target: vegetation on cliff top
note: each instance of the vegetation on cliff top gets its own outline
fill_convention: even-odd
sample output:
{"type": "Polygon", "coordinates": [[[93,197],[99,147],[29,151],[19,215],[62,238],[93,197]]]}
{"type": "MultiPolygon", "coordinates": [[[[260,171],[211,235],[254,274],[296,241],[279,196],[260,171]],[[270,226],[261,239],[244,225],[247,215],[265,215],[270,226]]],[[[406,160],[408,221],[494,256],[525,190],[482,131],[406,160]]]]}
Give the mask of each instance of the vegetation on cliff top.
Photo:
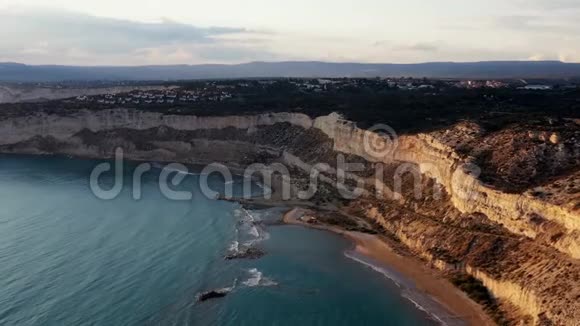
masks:
{"type": "MultiPolygon", "coordinates": [[[[124,107],[167,114],[182,114],[208,116],[217,116],[264,113],[269,112],[301,112],[313,117],[339,112],[362,128],[368,127],[378,123],[387,123],[400,134],[404,133],[421,132],[447,127],[461,120],[471,120],[478,121],[487,129],[499,129],[511,123],[525,121],[547,116],[557,119],[564,117],[571,118],[580,118],[580,89],[558,89],[540,92],[509,88],[497,89],[464,89],[444,86],[443,81],[433,89],[410,91],[401,90],[372,79],[361,79],[356,81],[356,87],[330,88],[322,92],[306,91],[288,80],[277,80],[270,83],[261,83],[257,81],[247,81],[244,87],[237,86],[239,81],[224,81],[216,82],[211,86],[219,90],[225,87],[232,96],[224,100],[214,101],[201,98],[196,103],[148,104],[139,104],[127,103],[124,107]]],[[[68,114],[81,109],[101,110],[114,108],[120,105],[114,104],[86,103],[73,100],[49,101],[51,102],[6,104],[0,105],[0,114],[5,116],[40,111],[56,114],[68,114]]],[[[201,81],[181,84],[188,90],[207,90],[207,85],[201,81]]]]}

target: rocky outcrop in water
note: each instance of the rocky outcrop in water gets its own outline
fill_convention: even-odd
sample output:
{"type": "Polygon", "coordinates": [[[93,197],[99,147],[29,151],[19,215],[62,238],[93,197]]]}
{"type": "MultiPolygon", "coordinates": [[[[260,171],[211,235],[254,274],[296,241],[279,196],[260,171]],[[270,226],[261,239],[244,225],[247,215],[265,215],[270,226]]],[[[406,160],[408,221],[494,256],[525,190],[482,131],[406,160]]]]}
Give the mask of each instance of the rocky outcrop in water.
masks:
{"type": "Polygon", "coordinates": [[[227,260],[244,259],[258,259],[264,256],[265,252],[262,250],[258,248],[253,247],[249,247],[247,248],[243,248],[235,252],[229,253],[223,258],[227,260]]]}
{"type": "Polygon", "coordinates": [[[207,301],[212,299],[223,298],[231,291],[222,289],[217,289],[219,290],[212,290],[200,293],[198,296],[198,302],[202,302],[207,301]]]}

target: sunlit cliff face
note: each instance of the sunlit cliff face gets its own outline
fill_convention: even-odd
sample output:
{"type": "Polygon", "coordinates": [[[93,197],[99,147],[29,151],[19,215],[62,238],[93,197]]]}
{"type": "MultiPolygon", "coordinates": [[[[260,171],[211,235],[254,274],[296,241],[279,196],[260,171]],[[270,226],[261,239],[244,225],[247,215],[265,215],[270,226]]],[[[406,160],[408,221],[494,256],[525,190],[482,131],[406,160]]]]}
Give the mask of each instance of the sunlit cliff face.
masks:
{"type": "MultiPolygon", "coordinates": [[[[320,155],[327,156],[330,149],[335,154],[352,155],[369,163],[410,164],[422,175],[436,181],[441,188],[441,196],[413,197],[362,197],[355,207],[411,248],[440,268],[458,270],[480,279],[495,296],[513,304],[534,321],[540,321],[538,315],[558,323],[578,319],[578,309],[568,309],[578,301],[570,299],[578,294],[568,284],[579,271],[576,260],[580,257],[580,220],[575,203],[561,205],[549,197],[537,196],[530,192],[508,193],[478,179],[479,172],[472,159],[458,154],[453,146],[455,138],[464,140],[471,136],[475,142],[483,130],[475,125],[454,126],[443,132],[397,136],[386,141],[382,132],[359,129],[336,114],[314,118],[298,113],[277,113],[257,115],[208,117],[187,115],[175,116],[143,111],[118,109],[97,111],[84,110],[60,115],[43,113],[9,117],[0,121],[0,147],[3,152],[42,154],[58,153],[86,157],[112,157],[115,147],[122,146],[128,159],[196,163],[195,158],[203,158],[209,161],[248,164],[264,158],[267,152],[268,161],[282,163],[290,170],[298,170],[307,178],[320,155]],[[442,207],[441,212],[436,214],[421,210],[427,199],[435,201],[427,207],[442,207]],[[486,222],[482,224],[476,220],[461,220],[475,214],[486,222]],[[178,139],[171,139],[169,135],[180,135],[178,139]],[[533,272],[535,276],[530,278],[525,274],[533,272]],[[399,211],[400,204],[408,208],[399,211]],[[289,142],[298,138],[303,142],[289,142]],[[495,225],[490,232],[487,225],[495,225]],[[386,204],[389,209],[379,207],[386,204]]],[[[323,175],[329,183],[338,177],[336,170],[330,169],[323,175]]],[[[544,146],[560,146],[547,139],[544,146]]],[[[375,181],[370,179],[365,187],[375,187],[375,181]]]]}

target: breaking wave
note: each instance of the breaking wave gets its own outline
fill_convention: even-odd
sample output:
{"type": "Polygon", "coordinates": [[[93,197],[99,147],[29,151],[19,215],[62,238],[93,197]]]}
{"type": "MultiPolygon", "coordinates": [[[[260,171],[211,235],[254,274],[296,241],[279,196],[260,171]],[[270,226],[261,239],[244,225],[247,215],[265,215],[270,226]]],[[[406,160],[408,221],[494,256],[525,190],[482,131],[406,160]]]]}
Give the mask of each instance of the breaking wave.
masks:
{"type": "Polygon", "coordinates": [[[446,326],[460,326],[467,325],[464,321],[453,316],[444,311],[438,302],[426,295],[415,290],[411,289],[406,289],[402,291],[402,296],[409,301],[418,309],[424,312],[428,315],[435,321],[441,325],[446,326]]]}
{"type": "Polygon", "coordinates": [[[241,224],[240,228],[244,231],[247,236],[244,243],[245,246],[252,246],[258,243],[269,239],[269,233],[264,229],[257,224],[260,220],[255,213],[253,214],[245,208],[241,208],[244,216],[241,220],[241,224]]]}
{"type": "Polygon", "coordinates": [[[250,276],[247,280],[243,282],[243,286],[244,285],[248,287],[265,287],[274,286],[278,285],[278,283],[269,278],[265,277],[264,277],[262,272],[255,268],[254,268],[247,270],[250,275],[250,276]]]}
{"type": "Polygon", "coordinates": [[[262,190],[262,194],[260,195],[271,195],[273,193],[272,189],[264,184],[260,183],[261,182],[256,182],[256,185],[262,190]]]}
{"type": "Polygon", "coordinates": [[[383,275],[397,285],[401,290],[401,296],[412,303],[418,309],[426,313],[439,324],[448,326],[465,325],[463,321],[448,314],[442,306],[435,300],[426,294],[417,291],[414,284],[403,277],[385,267],[381,266],[381,264],[376,263],[370,258],[364,256],[352,251],[347,251],[343,254],[348,258],[362,264],[383,275]]]}
{"type": "Polygon", "coordinates": [[[249,234],[255,237],[255,238],[259,238],[260,236],[260,232],[259,232],[257,227],[256,226],[252,226],[250,229],[249,234]]]}
{"type": "Polygon", "coordinates": [[[233,240],[228,247],[228,253],[234,255],[238,253],[270,238],[270,234],[259,224],[260,220],[259,213],[251,212],[243,208],[233,210],[233,214],[238,220],[235,230],[235,235],[233,240]]]}
{"type": "Polygon", "coordinates": [[[238,253],[239,251],[239,242],[235,240],[234,240],[230,246],[228,250],[233,253],[238,253]]]}
{"type": "Polygon", "coordinates": [[[228,292],[228,293],[233,291],[236,288],[238,279],[236,278],[235,278],[233,283],[232,286],[228,287],[227,287],[220,289],[221,291],[228,292]]]}
{"type": "Polygon", "coordinates": [[[413,287],[414,285],[408,282],[391,271],[373,262],[369,259],[355,252],[351,251],[347,251],[343,254],[348,258],[351,259],[366,266],[383,275],[394,283],[400,288],[405,287],[413,287]]]}

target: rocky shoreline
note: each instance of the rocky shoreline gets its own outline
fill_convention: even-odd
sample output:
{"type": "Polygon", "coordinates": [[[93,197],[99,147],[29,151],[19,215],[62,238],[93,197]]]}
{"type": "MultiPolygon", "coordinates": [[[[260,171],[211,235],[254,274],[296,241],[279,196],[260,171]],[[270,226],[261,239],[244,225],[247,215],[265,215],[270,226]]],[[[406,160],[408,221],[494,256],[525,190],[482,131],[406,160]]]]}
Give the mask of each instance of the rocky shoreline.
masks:
{"type": "Polygon", "coordinates": [[[0,122],[0,152],[26,154],[58,154],[89,158],[112,158],[116,147],[124,148],[126,159],[142,161],[163,161],[187,164],[219,162],[228,166],[244,167],[259,163],[263,166],[282,164],[292,172],[291,200],[284,200],[279,178],[274,176],[272,186],[275,190],[270,200],[253,199],[241,202],[246,205],[265,206],[296,206],[324,212],[340,209],[342,213],[363,218],[367,223],[358,222],[343,226],[346,231],[370,231],[391,236],[426,265],[432,265],[444,273],[454,273],[472,278],[466,285],[460,278],[456,287],[471,290],[474,286],[485,288],[486,311],[500,310],[508,313],[506,324],[567,324],[580,318],[578,280],[580,276],[580,236],[577,165],[567,172],[561,169],[578,159],[577,126],[566,127],[555,142],[536,137],[536,132],[517,126],[498,131],[467,123],[461,123],[444,130],[399,137],[396,152],[376,156],[365,152],[366,141],[381,144],[380,135],[357,127],[335,114],[313,118],[300,113],[278,113],[242,116],[175,116],[156,113],[119,109],[94,112],[81,111],[58,114],[47,113],[11,114],[0,122]],[[369,195],[352,201],[339,198],[335,184],[338,175],[335,168],[339,154],[365,167],[362,172],[346,176],[349,182],[362,181],[363,188],[369,195]],[[530,189],[513,193],[501,188],[501,183],[493,183],[494,179],[515,180],[524,185],[520,167],[523,163],[527,175],[542,171],[543,184],[529,183],[530,189]],[[328,164],[329,168],[319,174],[319,192],[309,201],[296,200],[296,191],[307,188],[312,167],[318,163],[328,164]],[[464,165],[481,163],[486,181],[471,174],[464,165]],[[379,165],[385,168],[384,178],[375,178],[373,168],[379,165]],[[374,195],[381,184],[385,190],[379,199],[374,195]],[[397,174],[401,167],[410,168],[404,176],[397,174]],[[418,197],[414,191],[417,184],[423,190],[418,197]],[[490,159],[485,154],[500,153],[490,159]]]}

